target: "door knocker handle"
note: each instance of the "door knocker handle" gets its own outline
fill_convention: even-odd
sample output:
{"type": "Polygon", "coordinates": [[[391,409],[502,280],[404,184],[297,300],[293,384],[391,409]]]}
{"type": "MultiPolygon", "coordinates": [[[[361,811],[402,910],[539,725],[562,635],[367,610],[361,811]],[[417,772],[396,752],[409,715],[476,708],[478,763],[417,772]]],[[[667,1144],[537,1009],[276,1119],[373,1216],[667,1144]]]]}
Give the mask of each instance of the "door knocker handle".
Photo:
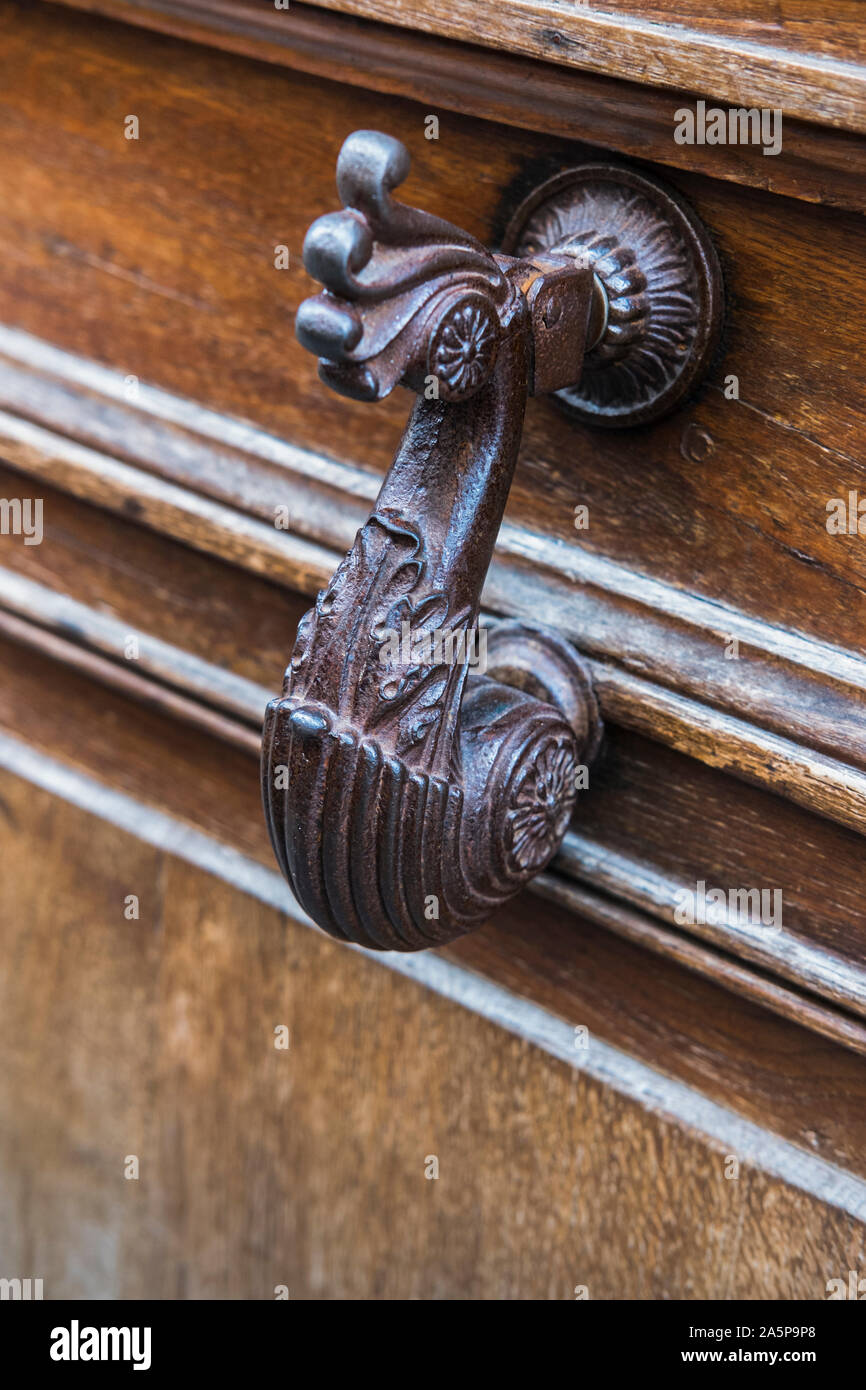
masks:
{"type": "Polygon", "coordinates": [[[586,664],[557,633],[511,621],[479,629],[479,604],[516,462],[527,395],[559,392],[570,409],[596,424],[634,424],[658,417],[685,396],[715,349],[721,314],[721,281],[713,248],[693,212],[646,176],[606,165],[585,165],[545,184],[517,210],[499,255],[447,222],[392,200],[391,193],[409,174],[409,154],[399,141],[378,132],[358,131],[347,139],[337,161],[337,185],[344,210],[318,218],[304,240],[304,266],[325,288],[297,310],[296,336],[319,360],[320,379],[339,393],[364,401],[382,400],[399,382],[419,394],[396,456],[354,545],[299,627],[282,694],[268,705],[261,769],[265,812],[277,861],[299,901],[315,922],[337,938],[377,949],[414,950],[441,944],[477,927],[546,865],[562,841],[574,804],[580,771],[597,749],[602,727],[586,664]]]}

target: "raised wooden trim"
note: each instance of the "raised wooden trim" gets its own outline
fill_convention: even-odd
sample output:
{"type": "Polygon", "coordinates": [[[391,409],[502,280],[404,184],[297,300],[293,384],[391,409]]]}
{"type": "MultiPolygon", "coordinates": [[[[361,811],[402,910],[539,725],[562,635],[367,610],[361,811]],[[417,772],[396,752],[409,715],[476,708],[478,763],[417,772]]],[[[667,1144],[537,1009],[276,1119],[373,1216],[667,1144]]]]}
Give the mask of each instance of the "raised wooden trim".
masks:
{"type": "MultiPolygon", "coordinates": [[[[473,30],[470,43],[443,36],[438,26],[426,33],[320,8],[293,0],[288,12],[254,0],[60,0],[68,6],[351,85],[425,102],[433,112],[453,111],[596,146],[793,197],[858,210],[866,208],[866,145],[852,132],[820,123],[822,116],[810,111],[806,120],[798,119],[789,98],[781,102],[785,115],[782,153],[768,159],[758,146],[687,146],[674,143],[675,111],[693,102],[695,92],[726,101],[715,63],[687,90],[678,90],[674,80],[659,88],[584,68],[536,58],[481,47],[473,30]]],[[[583,8],[572,16],[577,22],[589,12],[583,8]]]]}
{"type": "MultiPolygon", "coordinates": [[[[590,1047],[596,1037],[680,1080],[830,1162],[866,1177],[866,1078],[860,1054],[794,1022],[601,924],[590,916],[536,897],[499,914],[495,922],[438,953],[573,1024],[587,1027],[590,1047]]],[[[3,731],[26,744],[34,761],[53,768],[57,761],[126,794],[145,815],[148,807],[160,808],[177,821],[217,838],[228,858],[239,853],[272,870],[272,858],[260,810],[256,761],[248,754],[196,727],[184,725],[28,648],[0,638],[0,653],[7,673],[0,701],[3,731]]]]}
{"type": "MultiPolygon", "coordinates": [[[[647,949],[682,964],[726,988],[866,1056],[866,1024],[845,1009],[866,1018],[866,970],[858,960],[835,956],[785,929],[770,935],[741,927],[736,921],[684,930],[673,927],[673,903],[680,884],[571,830],[551,870],[529,885],[535,891],[647,949]],[[777,977],[792,981],[793,990],[777,977]]],[[[121,621],[15,573],[0,568],[0,635],[37,651],[126,696],[209,733],[258,758],[263,710],[271,692],[261,686],[147,634],[141,634],[135,662],[123,656],[130,630],[121,621]]]]}
{"type": "Polygon", "coordinates": [[[612,13],[590,4],[568,5],[559,0],[497,0],[497,4],[479,5],[476,0],[311,0],[320,7],[482,44],[573,67],[587,69],[654,86],[709,92],[734,106],[778,107],[804,119],[860,130],[866,129],[866,69],[859,63],[744,38],[736,30],[720,33],[709,26],[655,21],[642,16],[638,3],[612,13]]]}
{"type": "Polygon", "coordinates": [[[571,851],[579,837],[569,834],[552,872],[543,873],[532,884],[533,891],[647,950],[679,963],[739,995],[863,1055],[866,1029],[860,1019],[854,1020],[835,1008],[813,998],[690,938],[681,932],[669,929],[647,913],[635,910],[622,901],[568,877],[571,851]]]}
{"type": "Polygon", "coordinates": [[[27,646],[60,663],[129,697],[202,729],[257,756],[261,742],[257,734],[236,721],[225,717],[192,699],[181,696],[161,684],[144,678],[136,671],[121,666],[89,650],[78,642],[68,640],[0,609],[0,636],[27,646]]]}
{"type": "MultiPolygon", "coordinates": [[[[505,523],[483,597],[488,610],[498,615],[549,621],[591,657],[604,716],[857,830],[866,832],[866,658],[772,626],[635,572],[578,547],[505,523]],[[741,642],[736,681],[732,683],[723,645],[732,634],[741,642]]],[[[327,580],[361,524],[379,485],[376,476],[285,443],[258,429],[143,384],[131,403],[120,374],[44,344],[19,330],[0,327],[0,451],[12,468],[301,593],[313,594],[327,580]],[[295,530],[274,529],[275,507],[289,506],[295,530]]]]}
{"type": "MultiPolygon", "coordinates": [[[[721,924],[691,924],[687,934],[697,936],[715,946],[796,983],[799,988],[810,990],[866,1017],[866,972],[861,959],[846,958],[810,942],[784,927],[772,931],[744,924],[728,913],[721,924]]],[[[678,891],[690,886],[660,872],[651,864],[598,845],[588,835],[569,832],[555,864],[560,873],[610,895],[675,928],[678,891]]]]}
{"type": "MultiPolygon", "coordinates": [[[[866,1179],[803,1148],[769,1129],[765,1115],[761,1125],[601,1038],[593,1037],[589,1049],[575,1049],[573,1024],[550,1010],[432,951],[413,956],[385,952],[375,957],[381,965],[453,1001],[568,1066],[638,1102],[643,1108],[702,1134],[723,1153],[734,1153],[742,1160],[862,1220],[866,1220],[866,1179]]],[[[238,852],[233,847],[66,764],[0,731],[0,768],[91,815],[102,818],[151,845],[196,866],[285,914],[288,920],[300,926],[312,925],[293,901],[280,875],[238,852]]],[[[333,950],[359,950],[351,945],[334,945],[333,950]]]]}
{"type": "MultiPolygon", "coordinates": [[[[659,22],[641,15],[638,4],[612,12],[586,3],[567,7],[561,0],[498,0],[495,5],[480,6],[476,0],[312,0],[280,10],[246,0],[61,0],[72,6],[198,39],[232,35],[238,50],[265,57],[260,50],[240,47],[241,42],[297,48],[309,41],[309,30],[297,37],[292,31],[310,6],[329,12],[539,60],[547,64],[624,80],[647,87],[705,94],[733,106],[781,107],[787,116],[814,123],[861,131],[866,130],[866,66],[831,54],[747,38],[733,26],[726,31],[708,24],[659,22]]],[[[327,30],[317,36],[327,53],[327,30]]]]}

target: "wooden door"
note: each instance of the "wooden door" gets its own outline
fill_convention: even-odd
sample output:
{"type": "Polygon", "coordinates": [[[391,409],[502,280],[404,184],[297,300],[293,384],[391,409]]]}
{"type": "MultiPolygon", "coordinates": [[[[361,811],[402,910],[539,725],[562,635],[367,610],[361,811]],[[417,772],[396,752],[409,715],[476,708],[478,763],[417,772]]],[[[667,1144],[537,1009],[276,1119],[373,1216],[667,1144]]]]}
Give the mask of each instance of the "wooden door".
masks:
{"type": "Polygon", "coordinates": [[[866,914],[864,903],[866,618],[866,332],[859,301],[866,273],[866,74],[859,6],[807,3],[773,20],[745,0],[710,18],[701,6],[494,4],[349,0],[266,8],[250,1],[0,3],[0,649],[0,936],[0,1277],[43,1279],[46,1299],[823,1299],[866,1274],[866,914]],[[496,248],[521,198],[544,177],[591,159],[660,177],[697,211],[722,261],[727,307],[721,350],[700,389],[667,418],[629,431],[597,431],[542,397],[530,402],[516,475],[483,599],[490,616],[545,620],[588,659],[605,724],[605,741],[555,862],[479,932],[418,956],[379,956],[330,941],[305,918],[276,869],[261,812],[258,771],[262,711],[281,680],[298,621],[363,522],[406,423],[405,392],[371,407],[326,393],[292,331],[293,312],[312,287],[300,261],[305,228],[334,205],[334,158],[355,128],[396,134],[414,160],[402,196],[496,248]],[[682,906],[753,891],[772,895],[772,931],[682,906]],[[715,110],[769,112],[748,143],[706,139],[715,110]]]}

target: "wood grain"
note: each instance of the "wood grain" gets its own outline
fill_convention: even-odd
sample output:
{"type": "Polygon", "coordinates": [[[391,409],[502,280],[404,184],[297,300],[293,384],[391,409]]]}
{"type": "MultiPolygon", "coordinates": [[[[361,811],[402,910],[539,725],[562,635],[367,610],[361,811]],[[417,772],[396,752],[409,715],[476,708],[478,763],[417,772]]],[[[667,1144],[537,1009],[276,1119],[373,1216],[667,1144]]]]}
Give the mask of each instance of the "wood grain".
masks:
{"type": "Polygon", "coordinates": [[[528,0],[487,7],[352,0],[254,14],[245,0],[82,3],[134,23],[6,0],[0,6],[0,238],[0,456],[0,493],[36,484],[48,507],[45,545],[0,538],[0,730],[22,740],[37,772],[27,784],[0,771],[0,953],[13,967],[0,975],[0,1246],[22,1269],[37,1261],[49,1296],[270,1297],[281,1282],[298,1298],[559,1298],[585,1283],[593,1297],[824,1297],[826,1281],[862,1264],[865,1229],[813,1184],[810,1193],[780,1181],[769,1157],[726,1182],[724,1130],[712,1139],[625,1085],[630,1065],[645,1065],[765,1134],[766,1140],[866,1178],[862,869],[866,760],[862,721],[866,564],[859,537],[828,535],[826,500],[861,487],[866,355],[862,326],[864,65],[858,12],[795,1],[770,18],[749,0],[715,14],[688,0],[674,19],[653,0],[614,0],[605,12],[528,0]],[[304,598],[331,570],[391,455],[407,410],[403,399],[375,411],[328,399],[291,336],[305,226],[334,205],[333,156],[354,126],[390,129],[410,145],[416,165],[405,196],[496,244],[517,201],[541,175],[612,149],[660,165],[708,224],[724,259],[731,310],[725,347],[703,396],[667,424],[619,438],[597,436],[536,401],[489,596],[497,611],[544,610],[591,653],[611,733],[558,865],[542,886],[446,957],[570,1028],[583,1027],[616,1058],[609,1085],[489,1021],[325,941],[227,882],[233,855],[270,866],[255,772],[260,689],[277,681],[304,598]],[[698,94],[785,106],[785,149],[777,162],[752,151],[673,146],[671,113],[698,94]],[[672,921],[671,894],[698,879],[782,888],[785,929],[770,942],[672,921]],[[51,793],[68,766],[130,797],[129,833],[51,793]],[[146,842],[151,807],[218,839],[212,874],[146,842]],[[743,661],[724,661],[731,623],[743,637],[743,661]],[[292,531],[277,532],[272,516],[289,494],[292,531]],[[130,629],[143,640],[138,665],[120,653],[130,629]],[[293,1030],[288,1056],[271,1045],[277,1022],[293,1030]],[[140,1182],[121,1176],[126,1153],[142,1157],[140,1182]],[[142,919],[123,919],[126,893],[141,894],[142,919]],[[590,531],[575,535],[575,504],[590,506],[590,531]],[[441,116],[440,141],[423,139],[430,110],[441,116]],[[427,1153],[443,1163],[439,1182],[423,1180],[427,1153]],[[122,138],[129,111],[140,115],[141,139],[122,138]],[[290,270],[274,270],[276,245],[290,249],[290,270]]]}
{"type": "MultiPolygon", "coordinates": [[[[202,727],[257,755],[262,709],[276,686],[306,600],[59,493],[44,490],[45,540],[38,548],[7,537],[2,552],[9,569],[0,568],[0,625],[7,636],[193,726],[202,727]],[[135,660],[125,658],[130,633],[139,643],[135,660]]],[[[557,869],[663,923],[673,923],[677,893],[701,879],[718,888],[761,885],[783,893],[783,928],[773,933],[742,931],[735,922],[689,929],[718,946],[859,1013],[864,1007],[862,956],[866,927],[862,906],[859,836],[716,771],[724,725],[717,716],[706,725],[706,766],[611,725],[602,760],[597,764],[557,869]],[[801,846],[795,872],[790,861],[790,845],[801,846]]],[[[691,953],[692,965],[758,998],[858,1047],[849,1022],[821,1014],[799,996],[790,999],[726,970],[721,957],[691,953]]],[[[654,696],[645,682],[623,718],[615,684],[605,683],[604,667],[594,667],[605,709],[638,726],[654,696]]],[[[646,940],[676,956],[680,946],[656,927],[646,940]]],[[[15,474],[0,470],[0,492],[15,496],[15,474]]],[[[610,920],[611,930],[627,930],[621,913],[610,920]]]]}
{"type": "MultiPolygon", "coordinates": [[[[585,549],[555,545],[542,536],[506,522],[485,590],[485,603],[499,614],[534,619],[540,614],[595,659],[595,677],[606,715],[855,828],[866,825],[866,751],[862,731],[866,668],[861,658],[772,627],[608,563],[585,549]],[[741,660],[728,660],[733,637],[742,645],[741,660]]],[[[140,407],[121,403],[121,379],[10,330],[0,330],[0,344],[10,357],[0,360],[0,398],[26,410],[30,420],[0,412],[0,446],[17,469],[100,506],[186,541],[198,550],[312,594],[326,582],[376,496],[376,480],[363,470],[341,466],[161,392],[143,388],[140,407]],[[280,507],[292,515],[288,532],[272,526],[280,507]]],[[[10,476],[7,494],[21,492],[10,476]]],[[[277,665],[285,666],[288,644],[277,665]]]]}
{"type": "MultiPolygon", "coordinates": [[[[376,410],[328,399],[291,333],[291,312],[310,286],[298,263],[303,233],[314,215],[333,207],[333,162],[341,140],[354,126],[391,128],[410,144],[416,164],[406,196],[494,241],[526,183],[548,169],[598,153],[581,145],[456,116],[445,124],[439,143],[423,139],[424,106],[351,90],[283,70],[61,10],[46,33],[31,12],[7,11],[3,108],[0,113],[0,176],[10,191],[0,215],[0,234],[10,250],[0,280],[0,317],[10,323],[226,414],[247,418],[296,447],[382,473],[405,419],[405,402],[396,398],[376,410]],[[137,142],[123,140],[122,119],[134,92],[147,119],[147,136],[137,142]],[[288,272],[272,268],[275,244],[288,245],[295,257],[288,272]],[[162,74],[158,92],[146,77],[155,64],[162,74]],[[83,85],[72,76],[79,68],[93,77],[83,85]]],[[[726,261],[731,307],[726,353],[704,398],[669,422],[616,438],[581,429],[549,403],[532,402],[508,518],[555,540],[829,645],[863,652],[865,556],[858,536],[827,533],[827,501],[865,487],[859,442],[866,402],[866,352],[861,351],[857,285],[864,272],[862,218],[692,175],[675,178],[710,226],[726,261]],[[590,529],[575,533],[574,506],[589,507],[590,529]],[[738,377],[740,400],[724,397],[726,376],[738,377]]]]}
{"type": "Polygon", "coordinates": [[[622,900],[612,902],[606,894],[571,881],[559,870],[571,868],[573,863],[574,837],[566,835],[562,856],[553,864],[554,871],[541,874],[532,887],[534,892],[648,950],[675,961],[731,990],[742,998],[759,1004],[861,1054],[866,1056],[866,1030],[861,1022],[807,995],[704,946],[662,925],[654,916],[632,911],[622,900]]]}
{"type": "MultiPolygon", "coordinates": [[[[694,92],[666,90],[511,53],[313,7],[292,0],[291,14],[248,0],[62,0],[73,7],[351,85],[424,102],[430,111],[453,111],[559,137],[577,139],[641,159],[648,159],[798,198],[862,211],[866,205],[866,152],[861,138],[846,131],[785,117],[783,149],[769,159],[754,145],[681,145],[672,140],[678,110],[694,105],[694,92]]],[[[819,20],[811,30],[817,44],[838,34],[837,24],[823,30],[819,20]]],[[[707,72],[701,90],[711,93],[714,74],[707,72]]]]}
{"type": "Polygon", "coordinates": [[[296,1299],[572,1299],[579,1284],[594,1298],[825,1297],[826,1281],[864,1259],[863,1224],[745,1163],[735,1181],[725,1180],[725,1145],[709,1143],[456,1006],[350,954],[206,875],[92,817],[72,815],[52,797],[2,773],[0,786],[13,864],[0,883],[1,950],[17,959],[13,991],[7,975],[0,1013],[5,1064],[0,1079],[2,1198],[0,1221],[5,1257],[15,1267],[39,1267],[48,1298],[272,1298],[279,1283],[296,1299]],[[130,891],[139,895],[141,919],[125,921],[122,903],[130,891]],[[290,1050],[274,1049],[274,1027],[290,1028],[290,1050]],[[139,1158],[139,1179],[124,1179],[124,1162],[132,1153],[139,1158]],[[439,1159],[439,1179],[424,1180],[429,1154],[439,1159]],[[790,1230],[797,1230],[797,1259],[791,1257],[790,1230]],[[29,868],[39,855],[39,887],[29,868]]]}
{"type": "MultiPolygon", "coordinates": [[[[669,955],[656,954],[616,933],[594,913],[585,915],[524,898],[484,929],[450,948],[444,955],[605,1040],[832,1163],[866,1175],[866,1082],[861,1059],[835,1041],[831,1042],[730,991],[731,980],[709,981],[669,955]]],[[[207,729],[183,725],[94,682],[88,675],[60,667],[45,655],[0,641],[0,657],[9,675],[0,690],[0,726],[35,749],[39,763],[54,757],[106,785],[216,837],[228,847],[270,867],[273,862],[261,815],[258,768],[247,752],[215,739],[207,729]]]]}
{"type": "MultiPolygon", "coordinates": [[[[261,712],[269,695],[266,688],[233,679],[208,663],[200,662],[148,635],[133,665],[119,662],[130,631],[82,606],[0,570],[0,635],[147,706],[259,757],[261,712]],[[75,633],[75,642],[65,638],[67,630],[75,633]]],[[[675,921],[674,908],[679,892],[690,884],[661,875],[658,871],[569,830],[552,870],[532,882],[531,889],[651,950],[682,963],[739,994],[866,1056],[866,1025],[830,1007],[683,938],[648,918],[675,921]],[[620,899],[615,906],[599,894],[568,881],[572,876],[620,899]],[[625,903],[637,903],[645,914],[632,912],[625,903]]],[[[852,955],[843,955],[812,943],[813,922],[799,936],[788,927],[771,936],[740,927],[735,920],[718,925],[692,927],[697,934],[862,1015],[866,1010],[866,975],[860,967],[862,933],[855,931],[852,955]]],[[[849,932],[842,932],[841,949],[849,945],[849,932]]],[[[715,885],[727,880],[716,873],[715,885]]],[[[790,924],[790,891],[786,910],[790,924]]]]}
{"type": "Polygon", "coordinates": [[[626,2],[607,6],[566,6],[556,0],[507,0],[481,9],[471,0],[312,0],[321,7],[519,52],[546,60],[627,78],[651,86],[670,86],[708,92],[732,105],[779,106],[804,119],[862,130],[866,127],[866,74],[861,62],[865,43],[858,5],[846,5],[838,25],[817,3],[798,7],[806,23],[775,24],[744,25],[743,7],[708,17],[705,9],[687,16],[693,23],[678,23],[680,11],[626,2]],[[788,42],[798,29],[800,41],[788,42]]]}

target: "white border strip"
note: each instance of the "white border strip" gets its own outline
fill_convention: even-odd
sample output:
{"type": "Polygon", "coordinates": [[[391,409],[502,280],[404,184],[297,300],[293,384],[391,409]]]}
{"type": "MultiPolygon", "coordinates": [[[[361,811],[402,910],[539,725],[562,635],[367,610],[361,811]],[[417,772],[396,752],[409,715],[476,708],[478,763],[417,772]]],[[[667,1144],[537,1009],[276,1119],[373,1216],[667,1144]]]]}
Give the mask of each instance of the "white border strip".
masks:
{"type": "MultiPolygon", "coordinates": [[[[573,1027],[552,1013],[471,972],[433,954],[370,953],[353,946],[356,951],[477,1014],[662,1117],[696,1130],[713,1144],[817,1199],[866,1222],[866,1181],[768,1131],[704,1096],[696,1089],[663,1074],[594,1036],[586,1050],[575,1050],[573,1027]]],[[[316,928],[294,900],[281,876],[218,840],[120,792],[0,731],[0,767],[82,810],[110,822],[148,844],[212,874],[306,927],[316,928]]]]}

